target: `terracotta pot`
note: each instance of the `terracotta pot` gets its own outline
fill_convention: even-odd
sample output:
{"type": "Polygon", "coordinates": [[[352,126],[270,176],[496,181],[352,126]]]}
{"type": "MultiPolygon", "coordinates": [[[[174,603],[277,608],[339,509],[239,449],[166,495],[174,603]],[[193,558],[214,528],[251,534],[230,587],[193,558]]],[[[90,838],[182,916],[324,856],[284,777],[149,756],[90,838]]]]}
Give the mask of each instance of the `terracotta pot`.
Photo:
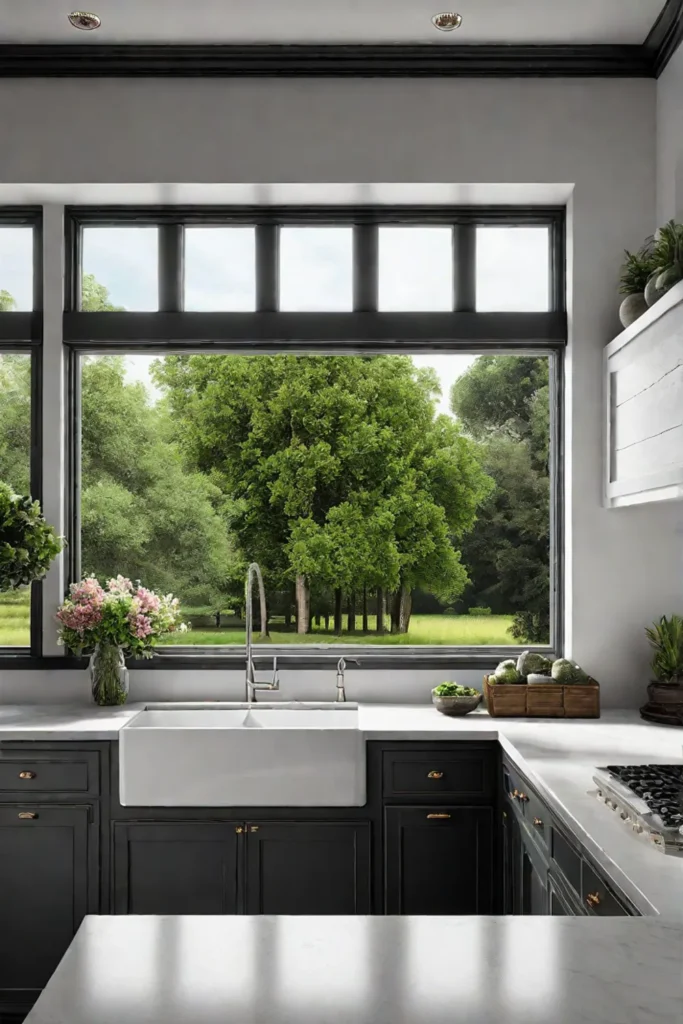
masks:
{"type": "Polygon", "coordinates": [[[648,307],[643,293],[636,293],[627,296],[621,303],[619,311],[619,316],[623,327],[626,328],[636,321],[647,309],[648,307]]]}

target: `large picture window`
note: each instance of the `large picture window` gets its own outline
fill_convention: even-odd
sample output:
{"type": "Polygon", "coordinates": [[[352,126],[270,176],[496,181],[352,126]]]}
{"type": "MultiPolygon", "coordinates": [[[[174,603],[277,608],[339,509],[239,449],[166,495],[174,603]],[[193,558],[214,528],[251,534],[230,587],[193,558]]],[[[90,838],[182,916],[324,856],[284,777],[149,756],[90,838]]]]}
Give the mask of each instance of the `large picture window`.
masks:
{"type": "Polygon", "coordinates": [[[179,598],[190,631],[171,638],[166,654],[181,653],[173,643],[214,656],[245,643],[244,579],[249,562],[260,563],[266,586],[268,618],[258,640],[274,649],[352,647],[415,652],[561,645],[556,596],[559,584],[561,360],[564,341],[562,219],[558,211],[374,214],[291,212],[208,214],[143,211],[122,218],[75,210],[69,236],[75,246],[64,329],[74,368],[71,575],[124,576],[179,598]]]}
{"type": "Polygon", "coordinates": [[[471,646],[550,642],[550,400],[548,355],[486,355],[138,355],[82,356],[81,379],[82,434],[81,569],[102,579],[122,574],[179,597],[192,630],[178,638],[194,645],[244,644],[244,581],[247,563],[258,560],[267,585],[270,643],[471,646]]]}

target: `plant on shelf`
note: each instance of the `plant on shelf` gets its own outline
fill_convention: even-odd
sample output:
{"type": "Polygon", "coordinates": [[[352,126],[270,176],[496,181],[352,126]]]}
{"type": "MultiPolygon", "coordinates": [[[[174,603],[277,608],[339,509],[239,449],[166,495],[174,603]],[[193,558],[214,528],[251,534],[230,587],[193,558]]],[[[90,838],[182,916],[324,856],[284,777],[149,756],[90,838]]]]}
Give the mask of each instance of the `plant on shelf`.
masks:
{"type": "Polygon", "coordinates": [[[646,311],[647,307],[645,296],[645,290],[649,280],[655,270],[654,250],[654,239],[650,238],[635,253],[625,250],[625,260],[621,267],[620,294],[625,296],[620,307],[619,314],[623,326],[627,327],[646,311]]]}
{"type": "Polygon", "coordinates": [[[651,306],[657,301],[677,283],[683,279],[683,225],[677,223],[672,219],[658,231],[652,247],[653,269],[646,285],[644,293],[647,305],[651,306]]]}
{"type": "Polygon", "coordinates": [[[94,576],[86,577],[79,583],[71,585],[69,597],[62,604],[56,617],[60,625],[59,642],[76,654],[90,651],[90,674],[93,698],[97,704],[111,706],[125,703],[128,693],[128,673],[125,663],[125,656],[151,658],[155,644],[161,637],[188,628],[181,620],[179,601],[171,595],[160,596],[120,575],[103,586],[94,576]]]}
{"type": "Polygon", "coordinates": [[[664,616],[645,631],[651,647],[654,652],[652,662],[652,671],[657,682],[664,685],[677,685],[683,683],[683,617],[674,613],[670,618],[664,616]]]}
{"type": "Polygon", "coordinates": [[[683,725],[683,615],[673,614],[669,618],[663,616],[645,631],[653,653],[651,666],[654,679],[648,686],[648,703],[640,710],[644,717],[683,725]]]}
{"type": "Polygon", "coordinates": [[[8,485],[0,482],[0,592],[13,591],[29,585],[44,576],[53,560],[63,548],[63,539],[58,536],[54,528],[46,522],[41,512],[40,504],[29,497],[15,494],[8,485]]]}

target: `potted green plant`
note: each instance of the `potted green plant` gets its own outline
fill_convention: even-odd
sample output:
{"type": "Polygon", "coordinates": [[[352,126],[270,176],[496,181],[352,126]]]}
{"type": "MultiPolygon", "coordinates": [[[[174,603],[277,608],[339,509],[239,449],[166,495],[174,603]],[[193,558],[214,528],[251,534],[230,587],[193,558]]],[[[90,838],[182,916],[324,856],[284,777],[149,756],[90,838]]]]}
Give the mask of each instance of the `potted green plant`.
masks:
{"type": "Polygon", "coordinates": [[[683,724],[683,616],[674,613],[670,618],[663,616],[650,627],[646,627],[646,634],[653,652],[652,669],[653,679],[648,686],[648,703],[640,710],[644,717],[655,716],[660,720],[670,720],[672,724],[683,724]]]}
{"type": "Polygon", "coordinates": [[[672,219],[658,231],[652,247],[653,270],[646,285],[644,293],[647,305],[651,306],[676,284],[683,279],[683,225],[677,223],[672,219]]]}
{"type": "Polygon", "coordinates": [[[653,239],[648,239],[635,254],[625,249],[625,260],[621,267],[620,294],[625,296],[619,310],[619,315],[622,325],[626,328],[641,316],[648,308],[644,293],[648,282],[655,270],[655,265],[653,253],[653,239]]]}
{"type": "Polygon", "coordinates": [[[63,540],[57,534],[54,528],[46,522],[41,512],[40,504],[29,497],[16,494],[7,484],[0,482],[0,592],[9,592],[25,587],[44,576],[53,560],[63,548],[63,540]]]}

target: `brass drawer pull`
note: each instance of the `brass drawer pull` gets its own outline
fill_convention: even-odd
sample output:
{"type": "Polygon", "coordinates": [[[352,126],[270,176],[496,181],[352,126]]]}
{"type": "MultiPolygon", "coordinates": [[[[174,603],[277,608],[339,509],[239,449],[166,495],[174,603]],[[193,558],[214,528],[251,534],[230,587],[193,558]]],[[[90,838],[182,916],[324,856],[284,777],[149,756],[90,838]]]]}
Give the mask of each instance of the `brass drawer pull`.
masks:
{"type": "Polygon", "coordinates": [[[254,825],[250,826],[250,832],[255,832],[259,831],[259,827],[261,827],[257,825],[254,825]]]}
{"type": "Polygon", "coordinates": [[[430,779],[442,779],[444,775],[444,772],[434,771],[430,771],[427,777],[430,779]]]}
{"type": "Polygon", "coordinates": [[[431,813],[427,815],[427,819],[450,819],[451,815],[448,813],[431,813]]]}
{"type": "Polygon", "coordinates": [[[22,780],[31,780],[37,778],[37,773],[30,771],[23,771],[19,773],[19,778],[22,780]]]}
{"type": "Polygon", "coordinates": [[[545,826],[541,818],[535,817],[533,820],[534,827],[535,826],[539,828],[543,828],[545,826]]]}
{"type": "Polygon", "coordinates": [[[594,907],[599,906],[601,902],[600,895],[597,893],[590,893],[586,898],[586,902],[589,907],[594,907]]]}
{"type": "Polygon", "coordinates": [[[17,815],[19,819],[28,820],[33,820],[38,818],[38,814],[34,812],[21,812],[17,815]]]}
{"type": "Polygon", "coordinates": [[[244,829],[242,826],[237,826],[235,827],[235,831],[238,835],[239,834],[243,833],[244,829]]]}

